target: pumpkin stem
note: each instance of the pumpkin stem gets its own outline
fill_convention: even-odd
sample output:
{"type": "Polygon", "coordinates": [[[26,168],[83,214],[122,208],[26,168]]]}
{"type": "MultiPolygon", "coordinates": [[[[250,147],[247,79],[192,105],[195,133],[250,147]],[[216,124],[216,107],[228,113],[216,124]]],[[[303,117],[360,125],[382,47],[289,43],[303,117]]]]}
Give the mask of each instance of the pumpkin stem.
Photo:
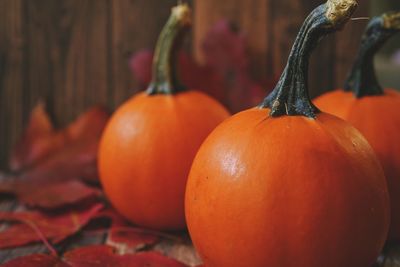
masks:
{"type": "Polygon", "coordinates": [[[354,64],[344,87],[345,91],[353,91],[355,97],[360,98],[365,96],[380,95],[384,95],[384,90],[380,85],[376,76],[374,65],[374,56],[386,42],[391,37],[396,33],[400,31],[400,12],[398,11],[383,14],[383,15],[375,17],[371,20],[367,26],[364,34],[361,43],[357,58],[354,64]]]}
{"type": "Polygon", "coordinates": [[[309,59],[312,52],[323,37],[341,28],[350,18],[357,6],[356,0],[329,0],[312,11],[305,21],[295,41],[286,66],[274,90],[268,95],[260,106],[260,108],[271,108],[270,116],[275,117],[286,115],[292,116],[301,115],[311,118],[315,118],[319,110],[314,106],[309,97],[308,90],[308,73],[309,59]]]}
{"type": "Polygon", "coordinates": [[[177,53],[185,32],[191,25],[191,10],[187,4],[179,4],[172,9],[172,13],[162,31],[160,35],[157,43],[153,60],[152,80],[147,90],[148,95],[159,94],[174,94],[186,90],[185,86],[182,85],[178,77],[177,65],[178,57],[177,53]]]}

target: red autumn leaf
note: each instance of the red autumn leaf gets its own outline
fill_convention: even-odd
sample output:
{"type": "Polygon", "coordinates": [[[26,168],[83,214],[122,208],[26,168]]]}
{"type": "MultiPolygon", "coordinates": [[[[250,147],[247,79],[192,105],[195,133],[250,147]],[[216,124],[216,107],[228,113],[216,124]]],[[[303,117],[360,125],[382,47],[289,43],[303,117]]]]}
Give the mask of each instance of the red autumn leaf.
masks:
{"type": "MultiPolygon", "coordinates": [[[[182,80],[189,88],[201,90],[213,96],[229,107],[234,112],[259,104],[262,100],[266,93],[263,88],[272,89],[275,79],[271,78],[262,83],[254,80],[250,75],[248,55],[246,49],[246,39],[244,35],[234,30],[232,26],[226,21],[220,21],[213,26],[203,41],[202,50],[204,57],[204,64],[200,65],[191,57],[184,53],[180,53],[180,61],[179,68],[182,80]]],[[[135,76],[144,87],[150,82],[151,76],[152,53],[148,50],[137,52],[131,59],[130,66],[135,76]]]]}
{"type": "Polygon", "coordinates": [[[111,220],[111,226],[108,231],[108,236],[106,242],[106,244],[114,247],[120,254],[131,253],[148,246],[152,250],[161,252],[162,254],[186,264],[190,266],[194,266],[200,262],[199,258],[195,250],[188,237],[188,236],[180,234],[171,234],[153,230],[138,227],[131,224],[125,220],[122,216],[112,209],[107,209],[100,212],[96,215],[96,218],[106,218],[111,220]]]}
{"type": "Polygon", "coordinates": [[[218,73],[212,66],[208,65],[200,65],[195,62],[193,58],[184,53],[181,53],[180,58],[180,71],[182,78],[183,83],[187,85],[188,87],[193,89],[200,90],[210,95],[219,100],[224,104],[228,105],[226,96],[228,88],[225,80],[223,76],[218,73]]]}
{"type": "Polygon", "coordinates": [[[105,245],[99,245],[97,246],[89,246],[75,249],[69,252],[65,253],[62,260],[54,256],[42,254],[37,254],[21,257],[10,261],[3,265],[5,267],[24,267],[28,266],[33,267],[101,267],[107,266],[118,267],[188,267],[181,263],[155,252],[146,252],[134,254],[128,254],[122,255],[116,254],[113,248],[105,245]]]}
{"type": "Polygon", "coordinates": [[[116,254],[115,250],[112,247],[104,245],[100,245],[98,246],[93,246],[85,247],[73,250],[64,254],[64,261],[75,267],[100,267],[104,266],[127,267],[185,267],[186,265],[155,252],[146,252],[134,254],[128,254],[122,255],[116,254]]]}
{"type": "Polygon", "coordinates": [[[128,222],[119,214],[115,210],[111,209],[107,209],[100,212],[96,215],[96,218],[106,218],[111,221],[111,225],[108,231],[107,239],[106,244],[111,246],[118,250],[118,254],[123,254],[136,252],[136,251],[145,247],[154,245],[159,241],[161,237],[165,237],[168,235],[161,232],[151,230],[143,228],[133,226],[128,222]]]}
{"type": "Polygon", "coordinates": [[[99,139],[109,117],[103,108],[95,107],[90,109],[67,127],[61,130],[54,130],[42,104],[39,104],[32,113],[29,124],[20,141],[16,146],[11,157],[10,164],[13,169],[23,169],[18,173],[7,177],[3,177],[0,181],[0,193],[11,193],[17,195],[22,201],[34,206],[49,208],[54,208],[75,203],[94,196],[94,191],[80,183],[67,182],[83,178],[90,181],[97,181],[97,169],[96,164],[99,139]],[[76,194],[70,194],[70,186],[76,194]]]}
{"type": "Polygon", "coordinates": [[[125,226],[127,223],[126,219],[119,214],[118,212],[111,208],[106,208],[96,214],[94,218],[95,219],[108,219],[111,223],[111,225],[120,226],[125,226]]]}
{"type": "Polygon", "coordinates": [[[41,254],[34,254],[26,256],[25,256],[14,259],[0,266],[5,267],[72,267],[68,264],[64,263],[59,259],[56,257],[51,255],[41,254]]]}
{"type": "Polygon", "coordinates": [[[184,235],[179,237],[180,240],[163,240],[155,246],[154,246],[153,250],[161,252],[162,254],[175,259],[190,266],[196,266],[201,263],[200,258],[193,245],[184,235]]]}
{"type": "Polygon", "coordinates": [[[98,176],[96,164],[97,158],[98,144],[99,140],[88,141],[90,140],[72,144],[43,161],[38,165],[28,171],[24,172],[20,177],[24,179],[38,179],[35,181],[44,180],[49,183],[63,180],[76,179],[82,178],[89,181],[96,181],[98,176]]]}
{"type": "Polygon", "coordinates": [[[20,246],[41,241],[45,238],[47,240],[55,244],[60,242],[79,231],[103,208],[103,204],[95,204],[87,208],[81,210],[69,211],[61,214],[53,215],[33,211],[17,212],[0,212],[0,221],[15,222],[19,222],[12,225],[1,232],[0,233],[0,249],[20,246]]]}
{"type": "Polygon", "coordinates": [[[214,25],[207,34],[202,44],[202,52],[206,65],[210,66],[215,70],[225,76],[227,71],[233,72],[237,75],[243,75],[248,76],[247,71],[249,63],[246,47],[246,40],[244,35],[240,32],[234,29],[234,27],[228,22],[224,20],[221,20],[214,25]]]}
{"type": "Polygon", "coordinates": [[[10,167],[13,171],[22,169],[34,163],[38,160],[47,155],[51,150],[50,144],[48,140],[52,138],[55,133],[55,131],[47,113],[45,111],[44,104],[40,102],[33,110],[30,117],[28,125],[24,132],[19,141],[12,152],[10,158],[10,167]]]}
{"type": "Polygon", "coordinates": [[[249,56],[247,51],[247,47],[245,35],[238,31],[227,21],[221,20],[214,25],[206,35],[202,45],[202,52],[205,64],[224,81],[224,85],[225,91],[223,92],[224,100],[233,111],[238,111],[259,104],[266,93],[263,87],[270,89],[274,79],[270,78],[262,86],[260,81],[255,81],[250,74],[249,63],[249,56]]]}
{"type": "Polygon", "coordinates": [[[93,200],[97,199],[100,195],[100,191],[92,187],[86,185],[80,181],[76,180],[69,181],[53,184],[48,185],[45,189],[41,188],[36,185],[29,183],[31,187],[26,186],[20,187],[22,190],[17,192],[18,199],[23,203],[29,206],[35,207],[39,207],[44,209],[51,210],[58,209],[66,206],[93,200]]]}
{"type": "Polygon", "coordinates": [[[95,197],[97,194],[95,189],[90,188],[77,180],[82,177],[97,179],[96,164],[97,143],[88,142],[67,147],[61,152],[54,155],[16,177],[3,177],[0,181],[0,193],[10,193],[14,194],[19,198],[21,202],[34,206],[50,209],[72,204],[95,197]]]}
{"type": "Polygon", "coordinates": [[[106,244],[107,244],[117,249],[119,253],[125,254],[126,253],[132,253],[147,246],[150,246],[155,244],[160,240],[160,236],[153,232],[142,228],[134,227],[118,227],[112,226],[109,230],[107,239],[106,244]]]}
{"type": "Polygon", "coordinates": [[[30,121],[27,128],[12,153],[10,163],[12,170],[19,170],[23,168],[30,167],[28,171],[53,167],[56,167],[48,163],[49,159],[56,157],[65,161],[61,163],[68,163],[68,160],[73,160],[77,157],[92,160],[96,158],[97,146],[100,137],[109,117],[106,111],[100,107],[95,107],[90,109],[67,127],[60,130],[53,129],[42,104],[39,104],[32,113],[30,121]]]}
{"type": "Polygon", "coordinates": [[[150,83],[152,74],[152,65],[153,53],[152,51],[148,49],[144,49],[144,50],[138,52],[134,54],[134,56],[130,58],[130,60],[129,65],[137,80],[141,83],[142,87],[146,86],[150,83]]]}

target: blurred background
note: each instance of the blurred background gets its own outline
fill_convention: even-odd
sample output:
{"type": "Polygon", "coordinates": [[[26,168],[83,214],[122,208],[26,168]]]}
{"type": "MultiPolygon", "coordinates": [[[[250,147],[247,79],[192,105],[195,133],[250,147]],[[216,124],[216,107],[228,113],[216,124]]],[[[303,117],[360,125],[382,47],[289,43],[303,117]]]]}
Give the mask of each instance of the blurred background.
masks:
{"type": "MultiPolygon", "coordinates": [[[[177,0],[0,0],[0,167],[5,168],[9,150],[19,136],[31,110],[39,101],[43,101],[57,125],[63,125],[94,104],[106,105],[111,111],[134,94],[145,87],[148,80],[151,56],[158,35],[177,0]]],[[[190,85],[210,88],[200,88],[218,98],[233,112],[255,105],[273,86],[284,66],[293,41],[301,24],[308,13],[324,1],[320,0],[193,0],[188,2],[194,9],[194,27],[184,45],[184,52],[180,59],[191,72],[183,75],[190,85]]],[[[314,96],[342,85],[356,53],[362,32],[366,24],[366,20],[351,21],[341,33],[324,39],[313,55],[310,68],[310,92],[314,96]]],[[[400,88],[400,53],[396,52],[400,47],[400,38],[390,40],[376,60],[382,86],[400,88]]],[[[368,17],[393,9],[400,9],[400,0],[359,0],[360,5],[355,17],[368,17]]]]}

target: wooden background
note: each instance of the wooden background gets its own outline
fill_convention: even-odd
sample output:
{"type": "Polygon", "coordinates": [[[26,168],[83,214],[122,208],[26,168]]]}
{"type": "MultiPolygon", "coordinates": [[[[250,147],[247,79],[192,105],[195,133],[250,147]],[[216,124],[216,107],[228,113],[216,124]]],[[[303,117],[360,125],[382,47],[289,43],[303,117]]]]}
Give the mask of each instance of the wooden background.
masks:
{"type": "MultiPolygon", "coordinates": [[[[99,103],[107,105],[112,110],[138,90],[128,66],[128,59],[133,52],[143,48],[152,48],[172,6],[176,4],[176,0],[0,0],[0,167],[5,167],[9,150],[19,135],[32,107],[41,99],[45,100],[48,110],[58,124],[65,124],[91,105],[99,103]]],[[[252,69],[254,76],[259,78],[268,75],[279,75],[285,63],[294,38],[305,16],[324,0],[217,0],[187,1],[194,7],[193,54],[201,61],[200,43],[207,30],[218,20],[224,18],[230,19],[247,35],[249,52],[252,59],[252,69]]],[[[314,55],[311,65],[310,86],[313,96],[340,85],[343,81],[358,45],[359,37],[366,21],[352,22],[339,34],[324,40],[314,55]]],[[[356,16],[368,15],[368,1],[362,0],[356,16]]]]}

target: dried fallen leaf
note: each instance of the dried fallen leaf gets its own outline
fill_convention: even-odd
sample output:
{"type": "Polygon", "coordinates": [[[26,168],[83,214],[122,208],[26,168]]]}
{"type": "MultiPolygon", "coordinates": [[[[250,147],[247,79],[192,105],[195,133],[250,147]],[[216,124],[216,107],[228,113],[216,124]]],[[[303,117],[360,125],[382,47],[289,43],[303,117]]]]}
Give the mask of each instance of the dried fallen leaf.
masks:
{"type": "Polygon", "coordinates": [[[119,214],[115,210],[111,209],[107,209],[100,212],[96,215],[96,218],[105,218],[111,220],[111,225],[107,233],[107,239],[105,243],[115,248],[119,254],[133,253],[146,247],[152,246],[159,242],[161,238],[169,235],[160,232],[138,227],[134,226],[128,222],[119,214]]]}
{"type": "Polygon", "coordinates": [[[11,153],[10,160],[10,168],[15,171],[25,168],[41,159],[49,153],[55,145],[51,145],[48,139],[53,139],[55,131],[48,115],[45,110],[44,104],[41,102],[32,110],[27,127],[24,132],[19,141],[11,153]]]}
{"type": "Polygon", "coordinates": [[[153,51],[149,49],[145,49],[135,53],[130,59],[129,65],[136,78],[143,88],[144,87],[146,86],[150,83],[152,74],[152,69],[153,51]]]}
{"type": "Polygon", "coordinates": [[[48,163],[49,159],[55,157],[64,161],[58,163],[68,163],[68,160],[73,160],[79,158],[89,159],[93,164],[93,159],[96,159],[97,145],[102,132],[107,122],[109,117],[106,111],[100,107],[93,107],[83,114],[75,121],[65,128],[60,130],[54,130],[42,104],[39,104],[33,111],[28,126],[11,154],[10,164],[11,170],[18,171],[22,169],[28,169],[28,175],[24,171],[22,176],[32,176],[32,170],[41,169],[43,173],[45,169],[54,168],[55,166],[48,163]]]}
{"type": "Polygon", "coordinates": [[[28,266],[37,267],[101,267],[107,266],[114,267],[188,267],[181,263],[155,252],[146,252],[134,254],[128,254],[122,255],[116,254],[113,248],[105,245],[99,245],[97,246],[89,246],[76,249],[69,252],[65,253],[62,260],[56,257],[42,254],[36,254],[18,258],[10,261],[3,265],[5,267],[24,267],[28,266]]]}
{"type": "Polygon", "coordinates": [[[90,141],[82,141],[74,143],[51,155],[51,157],[47,158],[28,170],[19,175],[19,179],[22,180],[38,183],[44,182],[47,184],[52,183],[56,183],[60,181],[70,180],[83,178],[83,179],[91,181],[97,180],[97,170],[96,165],[98,146],[98,140],[95,139],[90,141]]]}
{"type": "Polygon", "coordinates": [[[124,226],[127,224],[127,220],[115,210],[112,208],[106,208],[96,214],[94,219],[108,219],[111,223],[113,225],[120,226],[124,226]]]}
{"type": "Polygon", "coordinates": [[[270,77],[265,81],[256,81],[250,74],[250,65],[246,39],[245,35],[233,27],[227,20],[221,20],[212,27],[206,35],[202,45],[202,54],[204,58],[205,64],[221,77],[224,82],[224,88],[226,88],[224,92],[225,102],[229,103],[229,107],[236,112],[251,107],[260,103],[266,94],[266,90],[272,89],[275,81],[274,77],[270,77]]]}
{"type": "Polygon", "coordinates": [[[171,234],[138,227],[131,224],[127,221],[113,209],[105,209],[97,214],[95,218],[106,218],[111,220],[111,226],[108,231],[108,236],[106,242],[106,244],[114,247],[119,254],[133,253],[144,248],[159,252],[167,256],[190,266],[197,266],[201,261],[191,242],[189,237],[184,233],[171,234]]]}
{"type": "Polygon", "coordinates": [[[54,244],[58,243],[81,230],[104,206],[101,204],[94,204],[89,207],[81,210],[67,211],[61,214],[52,215],[34,211],[14,212],[0,212],[0,221],[15,222],[19,222],[0,232],[0,249],[20,246],[41,241],[45,239],[54,244]]]}
{"type": "Polygon", "coordinates": [[[74,153],[69,154],[68,151],[74,151],[69,148],[58,157],[51,158],[47,161],[42,163],[39,167],[28,171],[18,177],[3,177],[0,181],[0,193],[15,194],[21,202],[30,206],[48,209],[53,209],[75,204],[89,199],[93,199],[100,195],[97,189],[89,187],[79,180],[76,176],[79,172],[83,175],[90,172],[92,168],[92,159],[87,160],[78,156],[75,160],[71,160],[67,163],[62,163],[66,160],[65,155],[73,155],[74,153]]]}
{"type": "Polygon", "coordinates": [[[100,245],[98,246],[92,246],[80,248],[66,253],[64,256],[64,260],[72,266],[77,267],[95,267],[99,266],[134,267],[185,267],[186,265],[155,252],[147,252],[132,254],[118,255],[112,247],[104,245],[100,245]]]}
{"type": "Polygon", "coordinates": [[[168,257],[173,258],[190,266],[197,266],[202,262],[200,258],[188,236],[181,235],[179,241],[168,239],[164,239],[155,246],[154,246],[153,250],[161,252],[163,255],[167,255],[168,257]]]}
{"type": "Polygon", "coordinates": [[[32,187],[25,186],[20,188],[23,190],[17,192],[18,199],[23,203],[29,206],[43,208],[41,209],[53,210],[63,208],[67,206],[73,205],[77,203],[81,203],[95,200],[100,196],[101,192],[97,189],[86,185],[82,182],[78,180],[72,180],[68,181],[49,185],[44,189],[30,183],[28,184],[34,186],[32,187]]]}
{"type": "Polygon", "coordinates": [[[89,188],[82,183],[70,181],[81,179],[92,181],[97,181],[97,171],[96,164],[99,139],[109,117],[103,108],[95,107],[90,109],[67,127],[61,130],[54,130],[42,104],[39,104],[33,111],[27,128],[13,151],[10,162],[11,168],[20,172],[0,178],[0,193],[9,193],[17,195],[22,201],[32,206],[47,208],[56,208],[86,200],[95,195],[95,190],[89,188]],[[70,194],[72,189],[75,194],[70,194]]]}
{"type": "Polygon", "coordinates": [[[62,262],[61,260],[54,256],[45,254],[34,254],[26,256],[25,256],[14,259],[0,266],[5,267],[71,267],[70,265],[62,262]]]}
{"type": "Polygon", "coordinates": [[[106,244],[107,244],[117,249],[118,252],[122,254],[131,253],[152,245],[156,244],[160,240],[160,236],[157,235],[153,232],[142,228],[130,227],[118,227],[112,226],[109,230],[107,239],[106,244]]]}

